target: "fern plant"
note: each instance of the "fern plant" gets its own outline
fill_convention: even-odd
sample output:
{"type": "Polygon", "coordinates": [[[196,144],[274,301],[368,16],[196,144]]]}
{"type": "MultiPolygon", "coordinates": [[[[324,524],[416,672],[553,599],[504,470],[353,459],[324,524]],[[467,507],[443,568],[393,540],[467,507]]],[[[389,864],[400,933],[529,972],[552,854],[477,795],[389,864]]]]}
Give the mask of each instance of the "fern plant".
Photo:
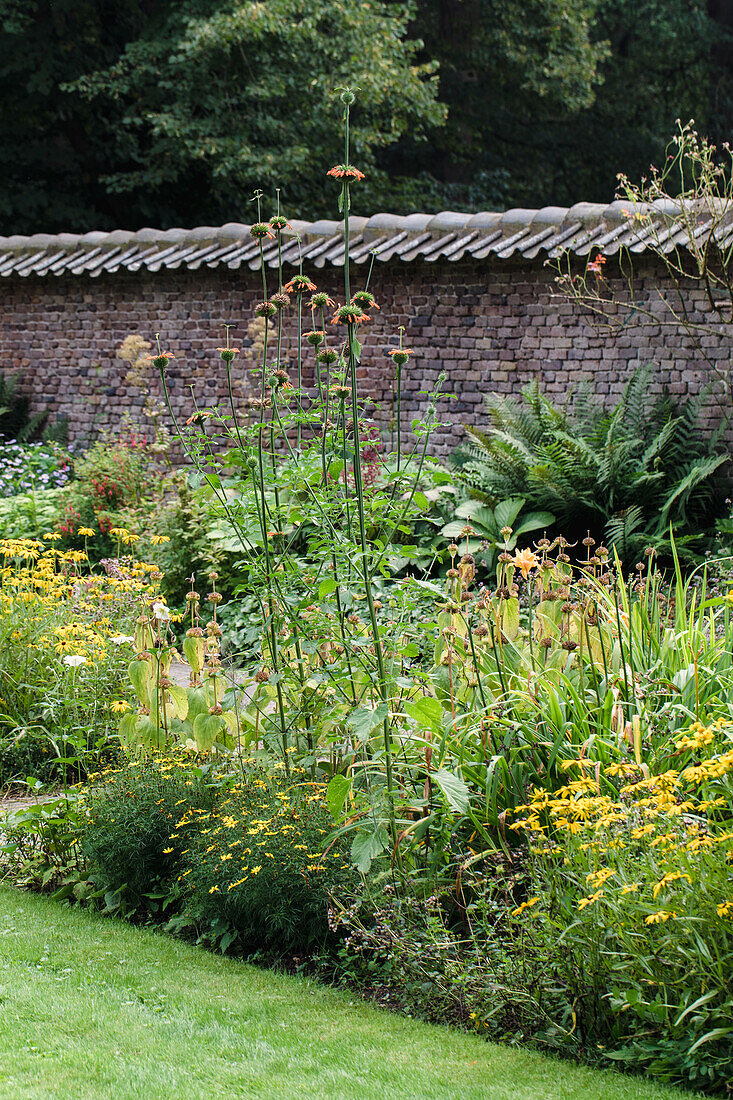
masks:
{"type": "Polygon", "coordinates": [[[46,426],[48,412],[30,413],[30,398],[19,390],[20,374],[11,375],[0,372],[0,442],[11,439],[20,443],[26,443],[40,440],[66,443],[68,439],[68,426],[65,418],[59,418],[51,426],[46,426]]]}
{"type": "Polygon", "coordinates": [[[525,387],[519,400],[490,393],[487,398],[489,429],[465,428],[469,440],[451,459],[456,478],[475,499],[491,507],[505,498],[523,497],[529,509],[554,512],[558,531],[578,539],[588,532],[611,543],[626,562],[636,558],[648,544],[663,550],[673,528],[678,547],[691,553],[701,546],[700,534],[719,513],[726,493],[720,490],[721,469],[730,457],[718,433],[704,439],[698,424],[701,397],[676,403],[666,391],[651,401],[648,393],[653,367],[645,365],[633,374],[616,406],[609,410],[595,401],[591,390],[583,389],[563,408],[543,395],[537,382],[525,387]]]}

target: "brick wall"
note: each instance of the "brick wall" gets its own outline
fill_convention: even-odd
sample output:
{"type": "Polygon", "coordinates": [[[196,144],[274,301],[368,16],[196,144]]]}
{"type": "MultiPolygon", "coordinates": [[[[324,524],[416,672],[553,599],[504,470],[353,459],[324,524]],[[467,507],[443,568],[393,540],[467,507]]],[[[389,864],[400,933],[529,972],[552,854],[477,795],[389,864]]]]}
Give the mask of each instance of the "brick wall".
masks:
{"type": "MultiPolygon", "coordinates": [[[[667,385],[674,393],[698,393],[712,375],[690,336],[639,320],[613,336],[594,330],[573,307],[554,296],[553,272],[540,262],[375,263],[371,287],[382,307],[363,336],[362,385],[374,401],[374,416],[385,430],[391,418],[391,364],[385,349],[395,346],[397,325],[405,325],[405,344],[417,353],[405,376],[404,427],[425,408],[425,393],[445,371],[448,399],[440,409],[441,427],[433,439],[433,452],[446,455],[461,438],[463,423],[482,423],[484,394],[491,391],[513,392],[537,378],[549,394],[561,397],[583,380],[603,396],[618,394],[631,371],[641,362],[654,361],[658,367],[652,391],[667,385]]],[[[135,332],[150,340],[159,331],[163,347],[176,355],[170,374],[176,412],[188,416],[191,408],[190,384],[201,407],[224,399],[223,375],[215,348],[223,343],[222,322],[233,322],[233,343],[246,350],[253,303],[262,297],[257,273],[222,269],[77,277],[10,279],[3,281],[0,329],[0,370],[22,373],[24,389],[32,395],[34,408],[69,417],[71,439],[82,439],[102,428],[114,428],[125,411],[139,417],[142,396],[124,383],[128,365],[115,356],[124,337],[135,332]]],[[[648,264],[640,268],[642,292],[651,303],[665,286],[663,271],[648,264]]],[[[726,369],[731,355],[730,340],[723,336],[707,337],[707,354],[726,369]]],[[[318,285],[342,301],[339,269],[327,268],[312,274],[318,285]]],[[[290,360],[296,343],[294,309],[289,309],[286,348],[290,360]]],[[[715,423],[725,402],[711,397],[705,410],[708,424],[715,423]]],[[[252,381],[246,369],[235,385],[239,397],[251,391],[252,381]]],[[[255,358],[248,352],[240,363],[251,370],[255,358]]],[[[693,292],[688,305],[695,309],[702,292],[693,292]]]]}

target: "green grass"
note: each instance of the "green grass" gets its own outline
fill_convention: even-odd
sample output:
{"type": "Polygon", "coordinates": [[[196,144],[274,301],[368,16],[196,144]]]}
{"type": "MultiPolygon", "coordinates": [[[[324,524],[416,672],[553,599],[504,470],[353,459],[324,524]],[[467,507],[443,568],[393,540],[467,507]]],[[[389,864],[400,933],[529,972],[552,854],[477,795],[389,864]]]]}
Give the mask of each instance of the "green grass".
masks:
{"type": "Polygon", "coordinates": [[[317,1097],[362,1100],[465,1098],[485,1100],[660,1100],[690,1096],[638,1079],[581,1068],[532,1053],[487,1044],[478,1038],[391,1015],[306,979],[284,977],[216,956],[169,938],[6,888],[0,888],[0,1097],[27,1100],[55,1097],[163,1100],[218,1097],[304,1098],[317,1097]]]}

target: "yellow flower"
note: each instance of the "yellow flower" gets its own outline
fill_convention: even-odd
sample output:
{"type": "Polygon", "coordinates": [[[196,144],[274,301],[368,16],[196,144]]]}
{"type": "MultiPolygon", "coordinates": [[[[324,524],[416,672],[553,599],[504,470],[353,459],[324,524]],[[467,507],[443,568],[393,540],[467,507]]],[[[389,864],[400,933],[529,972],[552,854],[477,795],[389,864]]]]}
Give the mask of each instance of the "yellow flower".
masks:
{"type": "Polygon", "coordinates": [[[527,909],[531,908],[539,902],[539,897],[535,897],[522,903],[515,909],[511,913],[512,916],[518,916],[527,909]]]}
{"type": "Polygon", "coordinates": [[[678,917],[676,911],[665,910],[661,910],[646,917],[644,922],[648,925],[651,925],[660,923],[664,923],[670,919],[678,917]]]}
{"type": "Polygon", "coordinates": [[[170,538],[168,536],[158,535],[151,535],[150,538],[151,545],[158,546],[165,543],[170,542],[170,538]]]}
{"type": "Polygon", "coordinates": [[[77,534],[83,537],[95,537],[95,532],[93,529],[85,527],[79,527],[77,533],[77,534]]]}
{"type": "Polygon", "coordinates": [[[615,872],[611,869],[603,869],[597,872],[592,872],[587,875],[586,882],[591,885],[598,887],[604,884],[615,872]]]}
{"type": "Polygon", "coordinates": [[[733,918],[733,901],[729,900],[715,906],[719,916],[724,917],[729,917],[733,918]]]}
{"type": "Polygon", "coordinates": [[[581,910],[591,905],[595,904],[602,894],[602,890],[600,890],[589,896],[581,898],[578,904],[578,908],[581,910]]]}
{"type": "Polygon", "coordinates": [[[220,892],[220,889],[218,885],[214,885],[209,891],[208,890],[209,894],[213,894],[217,892],[220,892]]]}
{"type": "Polygon", "coordinates": [[[163,850],[163,854],[169,854],[173,852],[175,850],[171,847],[168,848],[164,849],[163,850]]]}
{"type": "Polygon", "coordinates": [[[109,710],[113,713],[118,714],[122,714],[131,709],[131,704],[124,700],[115,700],[109,703],[109,710]]]}
{"type": "Polygon", "coordinates": [[[661,891],[663,889],[672,882],[682,879],[686,879],[688,883],[692,884],[691,878],[688,874],[681,872],[674,873],[670,872],[654,885],[652,893],[655,899],[661,891]]]}
{"type": "Polygon", "coordinates": [[[622,895],[625,895],[633,892],[637,892],[640,884],[637,882],[633,882],[635,883],[630,883],[622,887],[620,891],[622,895]]]}
{"type": "Polygon", "coordinates": [[[251,874],[255,875],[259,873],[262,869],[262,868],[263,867],[260,865],[253,867],[251,871],[251,874]]]}

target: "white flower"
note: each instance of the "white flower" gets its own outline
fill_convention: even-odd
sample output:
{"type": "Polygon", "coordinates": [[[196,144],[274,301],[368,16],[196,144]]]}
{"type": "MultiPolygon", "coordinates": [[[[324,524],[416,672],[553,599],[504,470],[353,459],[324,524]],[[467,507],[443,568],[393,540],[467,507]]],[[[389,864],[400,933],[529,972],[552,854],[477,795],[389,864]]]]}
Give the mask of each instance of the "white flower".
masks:
{"type": "Polygon", "coordinates": [[[122,634],[117,634],[115,635],[111,635],[109,639],[113,644],[117,645],[121,645],[134,642],[134,637],[122,634]]]}
{"type": "Polygon", "coordinates": [[[160,602],[153,603],[152,610],[153,616],[160,621],[170,621],[170,610],[166,605],[160,602]]]}
{"type": "Polygon", "coordinates": [[[67,655],[63,657],[63,662],[67,665],[75,668],[87,663],[87,657],[80,655],[67,655]]]}

